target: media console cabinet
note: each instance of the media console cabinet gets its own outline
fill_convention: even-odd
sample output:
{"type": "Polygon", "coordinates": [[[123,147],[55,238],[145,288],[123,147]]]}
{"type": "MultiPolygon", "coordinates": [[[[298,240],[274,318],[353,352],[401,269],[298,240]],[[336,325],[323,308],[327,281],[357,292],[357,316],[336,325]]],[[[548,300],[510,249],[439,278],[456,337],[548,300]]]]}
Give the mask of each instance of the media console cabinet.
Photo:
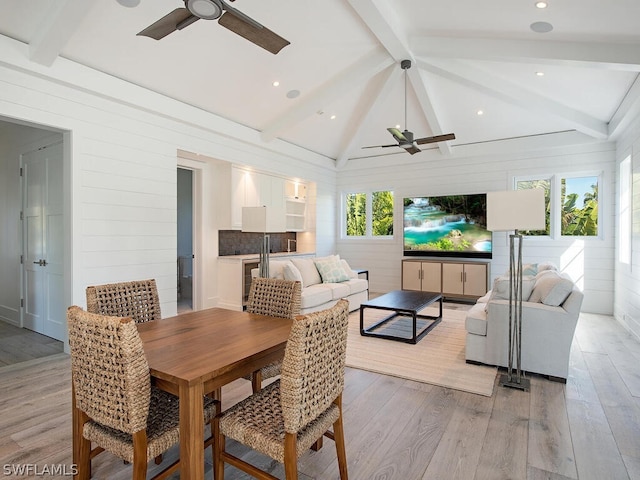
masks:
{"type": "Polygon", "coordinates": [[[490,263],[482,261],[428,259],[422,258],[402,259],[402,290],[424,291],[441,293],[444,298],[450,298],[474,301],[486,294],[490,280],[490,263]]]}

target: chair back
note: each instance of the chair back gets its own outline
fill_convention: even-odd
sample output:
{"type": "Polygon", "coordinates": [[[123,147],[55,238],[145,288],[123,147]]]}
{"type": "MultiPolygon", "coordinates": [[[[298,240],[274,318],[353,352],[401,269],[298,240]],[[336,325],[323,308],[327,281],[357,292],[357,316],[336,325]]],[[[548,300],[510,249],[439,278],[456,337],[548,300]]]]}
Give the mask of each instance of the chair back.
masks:
{"type": "Polygon", "coordinates": [[[348,300],[342,299],[333,307],[325,310],[296,317],[289,336],[281,369],[280,392],[285,431],[291,433],[298,432],[325,411],[343,391],[347,340],[349,305],[348,300]]]}
{"type": "Polygon", "coordinates": [[[137,323],[161,319],[161,314],[159,300],[155,279],[142,280],[86,287],[87,311],[109,316],[124,317],[130,317],[137,323]]]}
{"type": "Polygon", "coordinates": [[[72,375],[76,405],[93,420],[103,425],[131,434],[146,428],[151,393],[149,368],[135,323],[129,318],[112,317],[86,312],[79,307],[73,306],[67,309],[72,375]]]}
{"type": "Polygon", "coordinates": [[[252,281],[250,288],[246,312],[292,319],[299,315],[301,306],[301,283],[298,281],[291,281],[282,279],[255,277],[252,281]]]}

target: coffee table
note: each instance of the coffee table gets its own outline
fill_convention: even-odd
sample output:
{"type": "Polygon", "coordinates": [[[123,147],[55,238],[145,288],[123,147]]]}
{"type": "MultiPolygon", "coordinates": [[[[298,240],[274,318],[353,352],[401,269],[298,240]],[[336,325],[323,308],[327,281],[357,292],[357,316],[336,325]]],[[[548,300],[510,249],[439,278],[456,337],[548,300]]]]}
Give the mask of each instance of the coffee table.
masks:
{"type": "Polygon", "coordinates": [[[442,297],[441,293],[404,290],[393,291],[361,304],[360,309],[360,332],[362,336],[371,336],[408,343],[415,344],[434,328],[442,320],[442,297]],[[364,312],[366,308],[393,311],[394,313],[365,328],[364,323],[364,312]],[[435,316],[417,314],[423,309],[437,301],[439,304],[439,314],[435,316]]]}

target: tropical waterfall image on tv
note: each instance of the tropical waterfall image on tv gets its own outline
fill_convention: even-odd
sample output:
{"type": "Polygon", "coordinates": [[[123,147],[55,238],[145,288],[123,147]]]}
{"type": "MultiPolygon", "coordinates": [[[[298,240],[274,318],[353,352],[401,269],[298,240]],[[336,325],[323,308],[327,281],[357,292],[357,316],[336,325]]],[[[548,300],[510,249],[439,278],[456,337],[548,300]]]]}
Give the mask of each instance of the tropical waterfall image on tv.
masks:
{"type": "Polygon", "coordinates": [[[416,197],[404,198],[403,221],[404,254],[408,256],[440,256],[474,258],[492,258],[492,233],[486,229],[486,194],[469,194],[463,195],[416,197]]]}

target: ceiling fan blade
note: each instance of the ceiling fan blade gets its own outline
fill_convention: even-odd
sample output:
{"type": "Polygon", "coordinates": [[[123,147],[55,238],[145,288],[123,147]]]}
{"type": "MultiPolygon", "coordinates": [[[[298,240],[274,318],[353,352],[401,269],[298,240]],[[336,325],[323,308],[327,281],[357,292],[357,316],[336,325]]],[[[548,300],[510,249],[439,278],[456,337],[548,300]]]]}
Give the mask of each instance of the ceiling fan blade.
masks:
{"type": "Polygon", "coordinates": [[[399,143],[408,142],[408,140],[401,131],[397,128],[389,128],[387,129],[392,135],[399,143]]]}
{"type": "Polygon", "coordinates": [[[421,152],[421,149],[417,148],[417,147],[412,145],[412,146],[407,147],[403,147],[406,151],[412,155],[421,152]]]}
{"type": "Polygon", "coordinates": [[[281,49],[290,44],[290,42],[263,26],[259,24],[240,12],[234,9],[229,9],[219,18],[218,23],[228,29],[255,44],[276,55],[281,49]]]}
{"type": "Polygon", "coordinates": [[[420,145],[425,144],[434,143],[444,141],[452,140],[456,139],[455,134],[451,133],[449,134],[439,135],[430,137],[426,137],[418,139],[415,140],[415,143],[420,145]]]}
{"type": "Polygon", "coordinates": [[[191,14],[189,10],[185,8],[178,8],[169,13],[137,34],[139,36],[146,36],[158,40],[163,38],[178,29],[181,29],[189,25],[199,19],[199,18],[191,14]]]}
{"type": "Polygon", "coordinates": [[[382,145],[368,146],[362,147],[363,149],[366,148],[382,148],[395,147],[399,147],[399,145],[397,144],[389,144],[387,145],[382,145]]]}

